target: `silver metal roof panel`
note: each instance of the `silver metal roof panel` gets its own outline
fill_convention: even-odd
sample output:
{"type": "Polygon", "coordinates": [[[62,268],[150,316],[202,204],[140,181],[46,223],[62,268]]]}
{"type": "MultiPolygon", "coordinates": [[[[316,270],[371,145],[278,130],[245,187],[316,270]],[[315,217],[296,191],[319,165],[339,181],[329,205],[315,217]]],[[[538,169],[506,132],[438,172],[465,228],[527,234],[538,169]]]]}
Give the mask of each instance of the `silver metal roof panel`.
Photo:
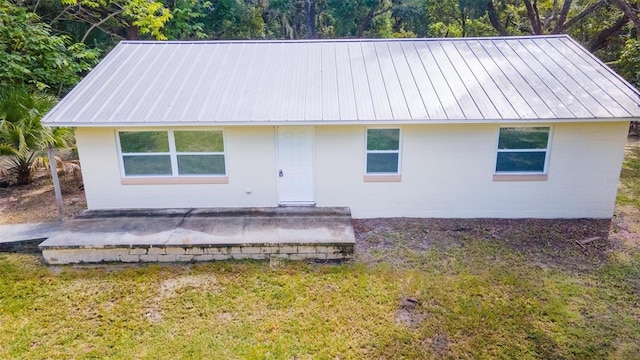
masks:
{"type": "Polygon", "coordinates": [[[42,120],[49,126],[113,126],[202,125],[399,123],[593,121],[630,120],[640,118],[640,96],[635,89],[569,37],[554,36],[444,39],[388,39],[292,41],[187,41],[182,42],[122,41],[63,99],[42,120]]]}

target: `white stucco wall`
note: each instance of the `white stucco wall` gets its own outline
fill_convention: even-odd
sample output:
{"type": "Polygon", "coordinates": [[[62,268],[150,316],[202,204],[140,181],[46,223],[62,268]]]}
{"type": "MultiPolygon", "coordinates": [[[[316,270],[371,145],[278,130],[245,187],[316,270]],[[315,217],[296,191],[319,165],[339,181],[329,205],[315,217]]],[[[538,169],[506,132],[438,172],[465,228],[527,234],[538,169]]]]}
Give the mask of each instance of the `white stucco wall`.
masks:
{"type": "MultiPolygon", "coordinates": [[[[609,123],[569,123],[552,125],[552,138],[548,168],[548,181],[493,181],[493,172],[495,165],[498,125],[402,125],[402,182],[364,182],[365,150],[365,126],[315,126],[315,198],[318,206],[349,206],[355,218],[386,217],[443,217],[462,218],[485,217],[514,218],[608,218],[612,216],[627,130],[628,122],[609,123]]],[[[169,185],[121,185],[114,129],[79,128],[76,132],[89,209],[137,208],[277,206],[275,130],[271,127],[224,127],[229,184],[169,185]],[[251,187],[251,195],[245,192],[251,187]]]]}
{"type": "Polygon", "coordinates": [[[224,129],[225,149],[227,172],[229,179],[228,184],[186,184],[122,185],[119,163],[116,145],[115,130],[111,128],[76,128],[76,135],[88,207],[90,209],[142,208],[230,207],[277,206],[277,199],[275,169],[274,127],[235,127],[224,129]],[[251,191],[248,195],[247,188],[251,191]]]}
{"type": "Polygon", "coordinates": [[[608,218],[612,216],[628,124],[624,123],[552,124],[552,136],[547,181],[493,181],[493,175],[495,166],[498,125],[411,125],[402,127],[402,181],[394,183],[363,182],[364,162],[364,127],[317,127],[316,132],[316,196],[318,206],[337,205],[350,206],[354,217],[362,218],[396,216],[409,217],[441,217],[464,218],[485,217],[508,218],[608,218]]]}

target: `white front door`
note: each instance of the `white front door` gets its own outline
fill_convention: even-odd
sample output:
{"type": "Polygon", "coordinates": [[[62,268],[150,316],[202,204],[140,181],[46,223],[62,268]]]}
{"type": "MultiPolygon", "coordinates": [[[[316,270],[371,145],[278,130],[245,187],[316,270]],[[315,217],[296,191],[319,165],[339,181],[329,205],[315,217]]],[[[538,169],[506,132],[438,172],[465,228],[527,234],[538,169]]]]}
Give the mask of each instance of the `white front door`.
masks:
{"type": "Polygon", "coordinates": [[[277,140],[278,174],[277,172],[279,200],[280,204],[301,205],[308,205],[314,203],[314,184],[313,161],[313,127],[307,126],[279,126],[277,129],[277,140]]]}

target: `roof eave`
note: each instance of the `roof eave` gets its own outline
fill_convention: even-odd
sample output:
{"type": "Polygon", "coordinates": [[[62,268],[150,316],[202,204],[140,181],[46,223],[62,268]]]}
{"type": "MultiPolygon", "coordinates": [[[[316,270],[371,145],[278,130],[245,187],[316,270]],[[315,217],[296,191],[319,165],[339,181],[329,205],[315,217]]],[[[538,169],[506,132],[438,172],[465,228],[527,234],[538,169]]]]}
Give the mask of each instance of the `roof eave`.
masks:
{"type": "Polygon", "coordinates": [[[584,123],[613,122],[640,121],[640,117],[622,117],[618,118],[595,118],[537,119],[464,119],[456,120],[446,119],[424,120],[372,120],[308,121],[239,121],[217,122],[165,122],[161,123],[109,122],[76,123],[70,122],[56,122],[42,123],[48,127],[64,127],[113,128],[174,127],[207,127],[250,126],[294,126],[367,125],[448,125],[471,124],[510,124],[519,123],[523,124],[554,123],[584,123]]]}

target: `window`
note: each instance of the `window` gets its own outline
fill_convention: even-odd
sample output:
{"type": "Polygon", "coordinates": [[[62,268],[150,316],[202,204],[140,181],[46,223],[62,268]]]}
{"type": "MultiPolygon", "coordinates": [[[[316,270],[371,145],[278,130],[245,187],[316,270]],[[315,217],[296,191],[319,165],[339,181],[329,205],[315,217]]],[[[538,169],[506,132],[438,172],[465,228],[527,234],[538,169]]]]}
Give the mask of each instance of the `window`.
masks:
{"type": "Polygon", "coordinates": [[[142,175],[172,175],[171,159],[169,149],[168,133],[159,131],[148,131],[146,132],[119,132],[120,144],[122,153],[124,170],[125,175],[131,176],[142,175]]]}
{"type": "Polygon", "coordinates": [[[124,131],[118,132],[119,143],[122,156],[122,168],[125,176],[222,176],[226,174],[223,135],[222,131],[124,131]]]}
{"type": "Polygon", "coordinates": [[[504,127],[499,129],[499,134],[496,167],[496,173],[526,173],[540,174],[545,173],[548,154],[548,150],[550,133],[550,127],[504,127]]]}
{"type": "Polygon", "coordinates": [[[225,166],[223,136],[222,131],[175,131],[174,133],[177,157],[178,171],[178,175],[225,175],[225,166]]]}
{"type": "Polygon", "coordinates": [[[366,150],[366,174],[399,174],[400,136],[400,129],[367,129],[366,150]]]}

